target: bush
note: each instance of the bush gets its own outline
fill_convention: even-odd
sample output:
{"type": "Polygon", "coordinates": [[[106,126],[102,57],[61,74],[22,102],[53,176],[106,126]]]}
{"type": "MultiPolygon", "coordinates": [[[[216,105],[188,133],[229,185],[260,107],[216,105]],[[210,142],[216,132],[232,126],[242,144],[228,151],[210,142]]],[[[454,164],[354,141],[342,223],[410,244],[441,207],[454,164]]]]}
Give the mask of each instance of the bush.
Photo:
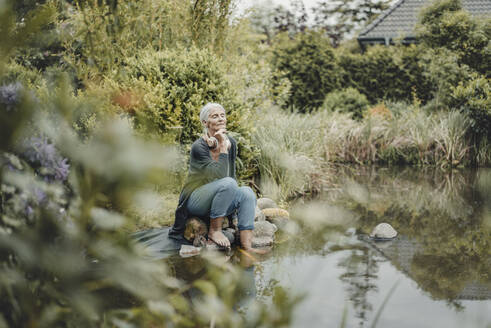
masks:
{"type": "Polygon", "coordinates": [[[251,147],[250,140],[251,123],[249,122],[250,110],[236,100],[235,91],[230,88],[225,76],[224,70],[217,56],[207,50],[192,48],[188,50],[182,49],[156,51],[148,49],[126,60],[120,74],[114,77],[105,79],[101,86],[98,82],[88,86],[92,92],[100,92],[101,87],[106,94],[106,98],[112,100],[112,104],[107,104],[109,111],[116,109],[133,117],[137,128],[145,132],[147,136],[169,142],[189,146],[202,132],[202,126],[199,120],[199,109],[208,102],[217,102],[222,104],[227,112],[228,128],[239,141],[240,171],[242,177],[250,177],[255,173],[254,156],[255,150],[251,147]]]}
{"type": "Polygon", "coordinates": [[[491,19],[487,18],[482,20],[472,18],[470,14],[463,10],[459,0],[440,0],[425,8],[421,13],[421,25],[417,26],[418,37],[425,46],[432,48],[445,48],[457,54],[459,58],[459,62],[467,65],[481,74],[488,74],[491,69],[491,53],[489,50],[489,41],[491,37],[491,19]]]}
{"type": "Polygon", "coordinates": [[[471,77],[471,70],[466,64],[459,64],[459,59],[457,54],[445,48],[438,48],[434,49],[428,49],[422,54],[420,62],[426,79],[431,85],[429,89],[432,98],[428,108],[438,109],[447,109],[450,105],[451,93],[454,86],[466,81],[471,77]]]}
{"type": "Polygon", "coordinates": [[[335,60],[334,53],[330,45],[330,41],[319,33],[313,32],[301,34],[294,40],[280,40],[274,49],[273,64],[276,70],[283,72],[284,76],[288,78],[291,83],[291,93],[286,107],[291,108],[295,108],[302,112],[309,112],[321,106],[324,100],[326,94],[338,87],[337,67],[335,60]]]}
{"type": "Polygon", "coordinates": [[[342,52],[338,55],[338,60],[341,71],[341,85],[345,88],[351,87],[357,89],[360,93],[364,94],[371,103],[375,103],[381,100],[411,100],[411,86],[407,82],[412,80],[408,71],[404,70],[397,61],[396,56],[397,49],[391,47],[379,46],[375,46],[368,49],[367,53],[361,54],[354,54],[342,52]]]}
{"type": "Polygon", "coordinates": [[[344,112],[351,113],[354,119],[361,119],[363,116],[363,111],[368,107],[369,103],[366,96],[362,94],[357,90],[353,88],[348,88],[338,91],[334,91],[328,94],[325,99],[322,108],[327,110],[344,112]]]}
{"type": "Polygon", "coordinates": [[[474,76],[474,78],[466,83],[460,82],[457,86],[452,89],[450,104],[453,107],[459,109],[464,113],[468,115],[471,121],[470,126],[471,131],[469,131],[478,145],[483,137],[491,141],[491,81],[485,77],[479,76],[474,76]]]}

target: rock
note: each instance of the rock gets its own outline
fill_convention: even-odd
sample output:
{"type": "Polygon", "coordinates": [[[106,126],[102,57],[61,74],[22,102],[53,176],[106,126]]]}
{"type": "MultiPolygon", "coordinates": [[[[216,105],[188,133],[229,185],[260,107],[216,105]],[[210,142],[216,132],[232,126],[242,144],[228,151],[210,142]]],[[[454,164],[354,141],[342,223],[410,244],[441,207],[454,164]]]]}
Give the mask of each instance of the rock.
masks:
{"type": "Polygon", "coordinates": [[[262,210],[268,208],[276,208],[278,207],[276,203],[271,199],[267,198],[259,198],[257,201],[257,206],[262,210]]]}
{"type": "Polygon", "coordinates": [[[255,223],[252,241],[252,247],[263,247],[272,245],[274,241],[274,234],[277,230],[277,227],[273,224],[267,221],[259,221],[255,223]]]}
{"type": "Polygon", "coordinates": [[[266,236],[273,237],[275,232],[277,231],[277,227],[273,224],[267,221],[260,221],[255,223],[254,228],[253,236],[258,237],[266,236]]]}
{"type": "Polygon", "coordinates": [[[380,223],[375,227],[370,235],[371,238],[381,240],[387,240],[395,238],[397,236],[397,232],[390,224],[386,223],[380,223]]]}
{"type": "Polygon", "coordinates": [[[236,231],[235,230],[231,228],[227,228],[222,231],[225,236],[229,239],[231,246],[234,243],[235,239],[235,235],[236,231]]]}
{"type": "Polygon", "coordinates": [[[225,248],[221,247],[215,243],[208,243],[206,244],[206,248],[207,252],[209,250],[216,251],[220,251],[225,250],[223,249],[225,248]]]}
{"type": "Polygon", "coordinates": [[[207,235],[208,231],[206,224],[203,221],[196,217],[192,217],[187,220],[185,229],[184,234],[184,238],[190,242],[194,242],[195,238],[205,237],[207,235]]]}
{"type": "Polygon", "coordinates": [[[182,245],[180,249],[179,254],[182,257],[189,257],[194,256],[200,254],[201,248],[202,247],[197,247],[189,245],[182,245]]]}
{"type": "Polygon", "coordinates": [[[290,221],[289,218],[280,216],[281,217],[273,217],[266,219],[270,222],[276,226],[278,230],[283,230],[289,222],[290,221]]]}
{"type": "Polygon", "coordinates": [[[255,221],[264,221],[266,218],[264,214],[258,206],[256,206],[255,211],[255,221]]]}
{"type": "Polygon", "coordinates": [[[265,215],[268,220],[268,218],[277,217],[284,217],[289,218],[289,214],[288,211],[285,210],[280,208],[265,208],[267,209],[262,209],[263,214],[265,215]]]}
{"type": "Polygon", "coordinates": [[[252,247],[256,248],[257,247],[262,247],[271,246],[273,243],[273,238],[268,236],[264,236],[256,237],[256,236],[252,238],[252,247]]]}
{"type": "Polygon", "coordinates": [[[195,237],[193,241],[193,246],[198,247],[202,247],[206,246],[206,237],[201,235],[199,235],[195,237]]]}

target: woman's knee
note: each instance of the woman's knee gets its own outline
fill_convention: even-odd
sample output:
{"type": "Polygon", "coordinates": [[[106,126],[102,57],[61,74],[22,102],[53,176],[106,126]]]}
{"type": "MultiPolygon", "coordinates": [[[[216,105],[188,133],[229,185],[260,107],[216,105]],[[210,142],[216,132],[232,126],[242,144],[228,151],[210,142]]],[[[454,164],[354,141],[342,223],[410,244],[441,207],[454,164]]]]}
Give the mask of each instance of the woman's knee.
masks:
{"type": "Polygon", "coordinates": [[[243,196],[244,197],[248,199],[256,200],[256,196],[254,192],[251,188],[246,186],[243,186],[239,188],[239,189],[243,196]]]}
{"type": "Polygon", "coordinates": [[[235,191],[239,188],[238,187],[236,180],[230,177],[227,177],[223,178],[218,180],[218,181],[220,185],[220,189],[222,190],[231,191],[235,191]]]}

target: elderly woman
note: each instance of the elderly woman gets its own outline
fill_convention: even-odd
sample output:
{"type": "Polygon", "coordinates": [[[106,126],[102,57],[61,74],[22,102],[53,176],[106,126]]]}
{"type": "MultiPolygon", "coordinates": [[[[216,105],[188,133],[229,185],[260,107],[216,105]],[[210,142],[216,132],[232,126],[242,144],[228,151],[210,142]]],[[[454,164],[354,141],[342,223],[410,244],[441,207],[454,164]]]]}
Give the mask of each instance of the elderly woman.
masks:
{"type": "Polygon", "coordinates": [[[190,155],[190,163],[188,177],[180,196],[174,224],[169,234],[173,238],[182,238],[187,218],[193,216],[210,219],[208,239],[222,247],[231,247],[228,239],[222,232],[222,224],[225,218],[236,211],[238,219],[238,223],[241,245],[244,250],[262,254],[262,250],[253,249],[251,244],[254,226],[256,199],[254,192],[248,187],[238,187],[236,180],[235,165],[237,153],[237,145],[235,140],[227,135],[226,125],[227,121],[225,110],[219,103],[208,103],[200,110],[200,120],[204,128],[204,134],[192,144],[190,155]]]}

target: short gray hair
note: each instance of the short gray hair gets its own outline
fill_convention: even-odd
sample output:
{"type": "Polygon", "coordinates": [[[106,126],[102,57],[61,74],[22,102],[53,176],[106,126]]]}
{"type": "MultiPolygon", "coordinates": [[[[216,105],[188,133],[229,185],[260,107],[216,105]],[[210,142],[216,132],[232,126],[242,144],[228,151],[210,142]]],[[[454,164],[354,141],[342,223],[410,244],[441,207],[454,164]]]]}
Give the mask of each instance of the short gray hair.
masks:
{"type": "Polygon", "coordinates": [[[225,111],[225,110],[222,105],[221,105],[217,103],[208,103],[202,107],[200,111],[200,120],[201,122],[209,120],[208,119],[210,110],[214,108],[219,108],[225,111]]]}

